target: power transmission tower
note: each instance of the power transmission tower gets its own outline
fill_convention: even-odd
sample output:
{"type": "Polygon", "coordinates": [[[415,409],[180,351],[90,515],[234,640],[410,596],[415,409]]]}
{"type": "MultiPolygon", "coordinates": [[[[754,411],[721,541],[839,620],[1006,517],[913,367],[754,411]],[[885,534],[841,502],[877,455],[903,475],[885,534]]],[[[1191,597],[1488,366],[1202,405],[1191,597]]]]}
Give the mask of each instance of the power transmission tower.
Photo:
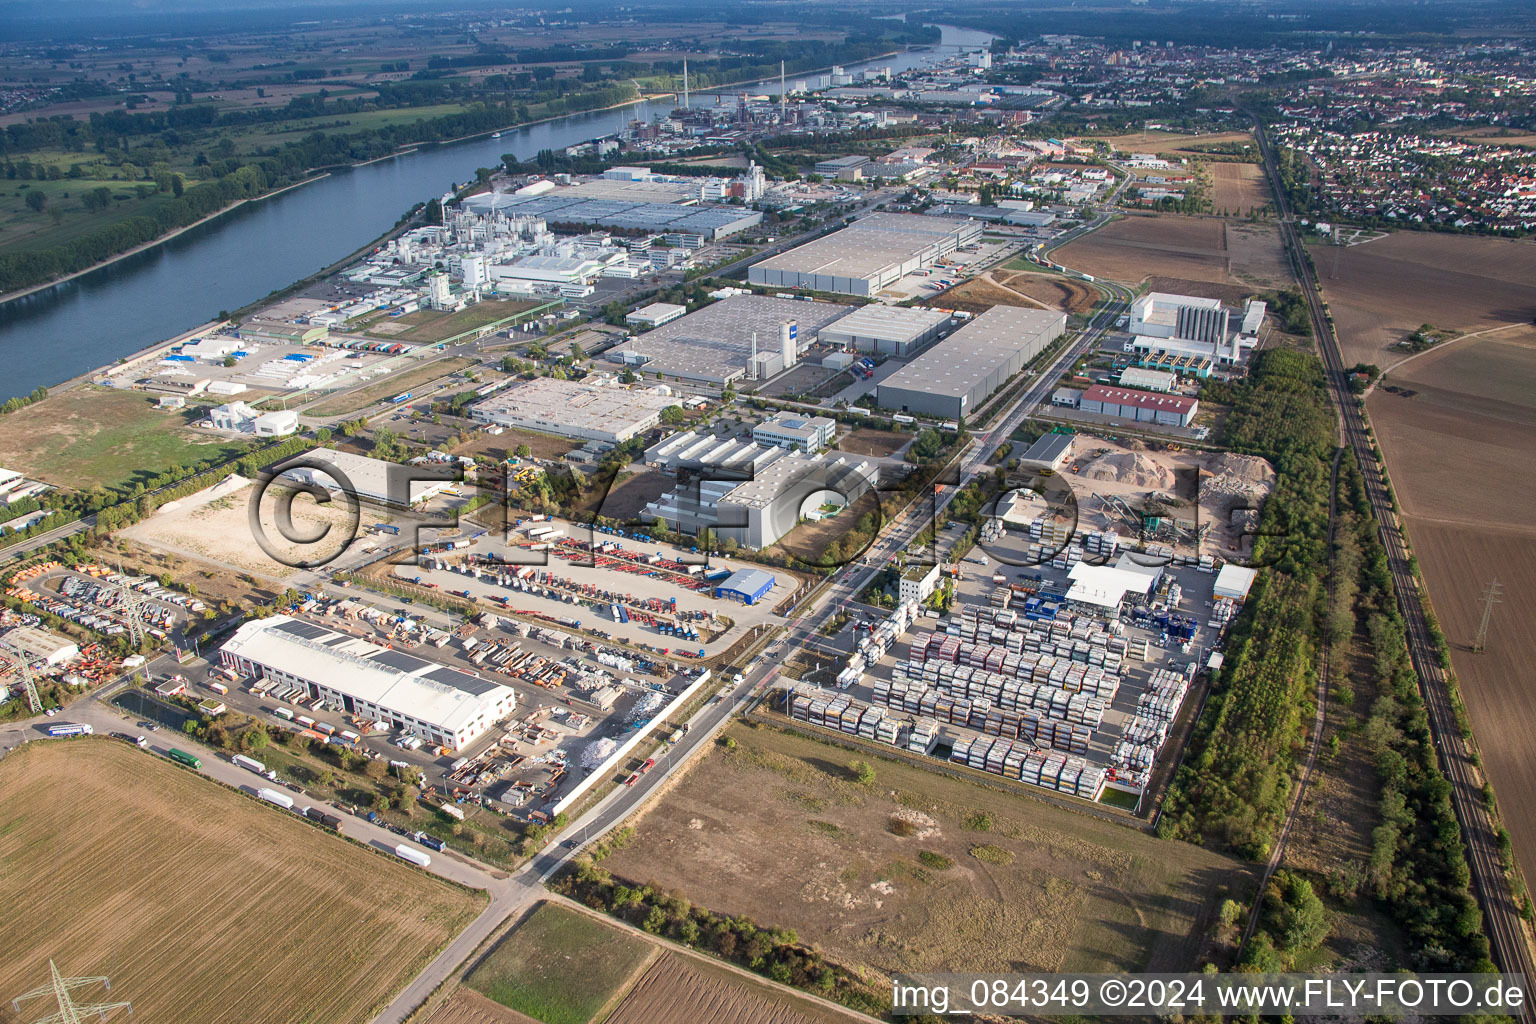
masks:
{"type": "Polygon", "coordinates": [[[15,657],[19,664],[30,709],[33,714],[41,713],[43,708],[39,693],[37,689],[30,655],[20,647],[0,640],[0,648],[15,657]]]}
{"type": "Polygon", "coordinates": [[[124,579],[116,587],[122,603],[121,608],[129,634],[129,638],[134,650],[138,651],[142,648],[145,637],[139,595],[126,581],[126,577],[119,563],[118,575],[124,579]]]}
{"type": "Polygon", "coordinates": [[[110,991],[110,981],[106,976],[68,978],[61,975],[54,962],[50,959],[51,982],[21,995],[13,999],[13,1010],[19,1013],[23,1001],[51,996],[57,1002],[58,1010],[31,1023],[34,1024],[83,1024],[87,1017],[95,1016],[104,1022],[111,1013],[119,1009],[126,1009],[132,1014],[131,1004],[127,1002],[88,1004],[76,1004],[71,994],[73,989],[99,984],[110,991]]]}
{"type": "Polygon", "coordinates": [[[1479,624],[1472,648],[1475,653],[1481,653],[1485,651],[1492,610],[1494,605],[1502,602],[1501,598],[1502,586],[1498,580],[1494,578],[1483,590],[1483,607],[1479,624]]]}

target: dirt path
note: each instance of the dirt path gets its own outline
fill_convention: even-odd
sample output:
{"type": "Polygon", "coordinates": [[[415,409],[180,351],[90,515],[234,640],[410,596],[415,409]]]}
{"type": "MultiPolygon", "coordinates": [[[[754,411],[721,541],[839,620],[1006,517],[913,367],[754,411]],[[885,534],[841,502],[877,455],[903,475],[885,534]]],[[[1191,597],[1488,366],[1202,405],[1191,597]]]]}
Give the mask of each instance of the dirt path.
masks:
{"type": "Polygon", "coordinates": [[[1525,324],[1511,323],[1461,335],[1447,340],[1422,351],[1405,356],[1383,369],[1380,380],[1384,380],[1387,375],[1405,364],[1424,356],[1443,351],[1449,347],[1460,342],[1485,336],[1518,327],[1525,327],[1525,324]]]}
{"type": "Polygon", "coordinates": [[[995,277],[995,271],[990,270],[980,275],[980,279],[985,281],[1002,290],[1020,298],[1034,307],[1044,310],[1052,309],[1048,305],[1035,298],[1017,290],[995,277]]]}

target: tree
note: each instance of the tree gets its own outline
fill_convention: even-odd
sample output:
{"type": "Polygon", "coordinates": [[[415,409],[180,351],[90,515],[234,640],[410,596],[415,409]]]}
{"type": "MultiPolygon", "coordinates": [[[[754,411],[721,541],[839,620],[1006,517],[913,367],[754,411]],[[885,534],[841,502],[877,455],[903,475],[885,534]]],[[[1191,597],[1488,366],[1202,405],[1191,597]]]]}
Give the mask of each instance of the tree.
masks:
{"type": "Polygon", "coordinates": [[[35,212],[41,212],[47,204],[47,197],[44,192],[33,189],[28,191],[26,197],[25,202],[28,208],[35,212]]]}
{"type": "Polygon", "coordinates": [[[226,368],[234,367],[237,363],[236,357],[232,354],[224,357],[222,361],[222,366],[226,368]]]}
{"type": "Polygon", "coordinates": [[[872,785],[876,777],[875,769],[865,760],[855,760],[849,763],[849,769],[860,784],[867,786],[872,785]]]}
{"type": "Polygon", "coordinates": [[[674,405],[666,407],[661,411],[660,418],[662,422],[668,425],[676,425],[682,423],[686,417],[683,409],[679,406],[674,405]]]}
{"type": "Polygon", "coordinates": [[[441,202],[438,198],[432,198],[426,205],[424,213],[424,217],[427,223],[432,224],[443,224],[443,210],[441,202]]]}
{"type": "Polygon", "coordinates": [[[530,446],[525,443],[517,446],[514,451],[515,458],[523,459],[530,458],[532,453],[530,446]]]}

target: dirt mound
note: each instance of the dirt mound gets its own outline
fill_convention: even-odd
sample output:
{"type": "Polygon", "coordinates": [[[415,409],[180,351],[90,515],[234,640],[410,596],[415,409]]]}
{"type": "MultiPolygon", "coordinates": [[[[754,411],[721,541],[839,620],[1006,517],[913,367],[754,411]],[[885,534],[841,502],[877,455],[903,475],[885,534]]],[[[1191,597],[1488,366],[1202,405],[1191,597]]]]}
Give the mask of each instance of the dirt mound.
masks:
{"type": "Polygon", "coordinates": [[[1276,471],[1263,459],[1258,457],[1227,453],[1210,457],[1206,465],[1207,474],[1200,484],[1204,490],[1233,494],[1267,493],[1273,486],[1276,471]]]}
{"type": "Polygon", "coordinates": [[[1169,468],[1141,453],[1121,452],[1112,452],[1093,459],[1084,464],[1080,472],[1081,477],[1091,480],[1113,482],[1149,490],[1171,490],[1175,482],[1174,474],[1169,468]]]}

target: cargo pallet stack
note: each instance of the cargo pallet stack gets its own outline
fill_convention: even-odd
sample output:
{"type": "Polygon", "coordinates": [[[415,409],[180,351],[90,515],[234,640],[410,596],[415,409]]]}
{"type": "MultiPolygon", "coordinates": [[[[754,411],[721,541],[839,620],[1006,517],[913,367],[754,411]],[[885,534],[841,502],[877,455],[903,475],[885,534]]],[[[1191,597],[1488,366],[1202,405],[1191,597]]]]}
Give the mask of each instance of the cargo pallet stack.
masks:
{"type": "Polygon", "coordinates": [[[1117,554],[1121,541],[1120,535],[1112,531],[1093,531],[1085,534],[1083,540],[1083,549],[1086,555],[1093,557],[1095,561],[1107,562],[1117,554]]]}

